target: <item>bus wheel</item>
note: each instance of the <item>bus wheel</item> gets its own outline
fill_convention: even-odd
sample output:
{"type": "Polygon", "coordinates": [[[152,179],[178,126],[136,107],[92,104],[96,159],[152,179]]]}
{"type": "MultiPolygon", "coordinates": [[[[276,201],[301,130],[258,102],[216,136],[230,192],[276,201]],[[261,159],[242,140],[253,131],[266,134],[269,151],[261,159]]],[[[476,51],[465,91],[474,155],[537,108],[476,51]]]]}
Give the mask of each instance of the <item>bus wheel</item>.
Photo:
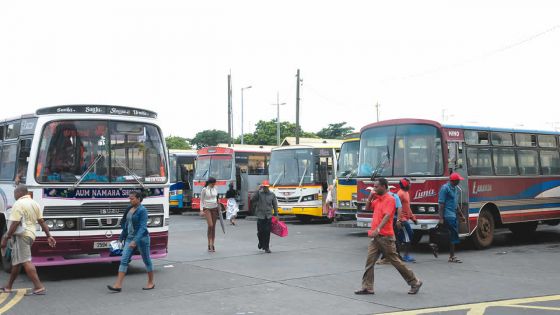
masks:
{"type": "MultiPolygon", "coordinates": [[[[10,273],[12,268],[11,261],[12,260],[7,258],[3,255],[1,255],[1,258],[2,268],[5,272],[10,273]]],[[[6,227],[4,224],[1,228],[1,235],[5,235],[6,231],[7,233],[6,227]]]]}
{"type": "Polygon", "coordinates": [[[531,237],[537,229],[538,223],[537,221],[531,221],[533,222],[529,222],[517,223],[508,225],[508,227],[513,234],[517,238],[523,239],[527,239],[531,237]]]}
{"type": "Polygon", "coordinates": [[[296,215],[297,219],[302,223],[306,224],[311,222],[312,218],[311,216],[305,215],[296,215]]]}
{"type": "Polygon", "coordinates": [[[477,228],[471,236],[471,238],[476,249],[481,249],[488,248],[492,244],[494,235],[494,230],[495,226],[494,223],[494,219],[491,213],[486,210],[482,210],[479,215],[477,228]]]}
{"type": "Polygon", "coordinates": [[[170,210],[172,214],[176,214],[177,215],[182,214],[182,209],[178,208],[172,208],[174,209],[170,209],[170,210]]]}

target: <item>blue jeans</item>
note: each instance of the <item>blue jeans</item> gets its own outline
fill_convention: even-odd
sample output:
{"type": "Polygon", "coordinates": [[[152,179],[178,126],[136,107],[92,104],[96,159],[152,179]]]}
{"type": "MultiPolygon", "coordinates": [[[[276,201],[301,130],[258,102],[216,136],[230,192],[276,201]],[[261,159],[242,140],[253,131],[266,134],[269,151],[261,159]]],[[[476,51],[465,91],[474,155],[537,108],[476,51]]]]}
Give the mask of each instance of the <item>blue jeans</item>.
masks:
{"type": "Polygon", "coordinates": [[[134,249],[129,247],[129,244],[134,240],[130,238],[126,239],[123,249],[122,256],[118,272],[127,272],[129,262],[136,248],[138,249],[142,257],[144,263],[146,267],[147,272],[153,272],[153,267],[152,262],[150,258],[150,239],[149,235],[141,238],[134,249]]]}
{"type": "Polygon", "coordinates": [[[405,221],[406,222],[401,222],[402,228],[402,229],[398,231],[398,237],[401,243],[410,243],[412,239],[414,234],[409,222],[405,221]]]}

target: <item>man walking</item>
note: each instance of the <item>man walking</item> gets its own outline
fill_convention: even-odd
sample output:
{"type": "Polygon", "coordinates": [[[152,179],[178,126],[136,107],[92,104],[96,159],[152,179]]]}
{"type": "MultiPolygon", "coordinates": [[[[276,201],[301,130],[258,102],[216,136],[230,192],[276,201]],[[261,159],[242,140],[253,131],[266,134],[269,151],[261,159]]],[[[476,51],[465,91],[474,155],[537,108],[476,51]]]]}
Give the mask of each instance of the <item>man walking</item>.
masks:
{"type": "Polygon", "coordinates": [[[444,224],[449,230],[449,236],[450,250],[448,263],[462,263],[462,261],[455,256],[455,245],[460,242],[458,232],[457,213],[460,216],[462,221],[465,222],[465,218],[458,207],[457,191],[457,187],[463,178],[457,173],[450,174],[449,182],[443,185],[440,190],[438,197],[440,224],[444,224]]]}
{"type": "Polygon", "coordinates": [[[413,236],[413,232],[409,222],[410,220],[417,224],[419,224],[415,216],[412,212],[410,205],[410,198],[409,194],[410,186],[410,181],[408,178],[404,178],[399,181],[400,190],[397,192],[398,196],[402,203],[402,209],[401,214],[398,218],[396,225],[398,231],[398,235],[404,251],[403,261],[408,262],[415,262],[415,260],[409,253],[412,240],[413,236]]]}
{"type": "Polygon", "coordinates": [[[413,272],[405,266],[403,262],[398,257],[395,244],[395,236],[393,228],[393,221],[396,208],[395,205],[395,199],[387,193],[388,187],[388,181],[384,178],[379,178],[375,181],[374,188],[377,195],[373,203],[373,207],[374,211],[372,221],[371,228],[368,232],[368,237],[372,238],[369,244],[365,270],[362,279],[362,285],[361,289],[354,292],[356,294],[374,294],[374,266],[380,255],[382,253],[399,272],[403,278],[411,288],[408,293],[411,294],[416,294],[422,285],[421,281],[417,279],[413,272]]]}
{"type": "Polygon", "coordinates": [[[271,253],[269,244],[270,240],[271,227],[272,223],[271,219],[273,214],[276,218],[278,215],[278,209],[276,196],[269,190],[269,181],[265,180],[261,185],[261,190],[252,196],[251,201],[255,208],[255,214],[257,218],[257,228],[258,232],[257,234],[259,242],[257,248],[265,250],[266,253],[271,253]]]}
{"type": "Polygon", "coordinates": [[[42,228],[47,237],[48,242],[51,247],[55,247],[56,243],[55,239],[51,236],[47,225],[44,220],[38,203],[33,200],[29,195],[28,188],[24,185],[18,185],[14,191],[14,196],[16,201],[12,207],[9,220],[11,223],[6,234],[2,239],[0,247],[4,249],[9,241],[11,245],[12,267],[11,273],[8,282],[2,289],[3,292],[11,292],[13,284],[20,272],[20,266],[22,265],[27,275],[33,283],[34,287],[30,295],[42,295],[46,293],[46,289],[41,282],[39,278],[35,267],[31,261],[31,246],[35,239],[35,225],[38,223],[42,228]],[[20,225],[22,230],[19,234],[16,232],[20,225]]]}

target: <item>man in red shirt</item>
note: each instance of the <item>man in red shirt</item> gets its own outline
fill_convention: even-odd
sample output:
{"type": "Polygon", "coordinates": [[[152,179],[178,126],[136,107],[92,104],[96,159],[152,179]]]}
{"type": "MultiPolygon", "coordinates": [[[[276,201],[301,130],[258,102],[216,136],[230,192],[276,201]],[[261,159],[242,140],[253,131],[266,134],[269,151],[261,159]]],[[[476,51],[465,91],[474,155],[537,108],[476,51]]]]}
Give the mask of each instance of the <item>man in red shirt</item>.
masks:
{"type": "Polygon", "coordinates": [[[409,220],[413,221],[415,224],[419,224],[415,216],[412,212],[410,205],[410,198],[409,193],[410,185],[410,181],[408,178],[404,178],[399,181],[399,185],[401,189],[397,192],[398,196],[401,201],[402,205],[402,210],[397,222],[396,221],[396,226],[398,230],[398,236],[404,252],[403,261],[408,262],[415,262],[415,259],[409,255],[410,245],[412,241],[413,236],[413,232],[409,222],[409,220]]]}
{"type": "Polygon", "coordinates": [[[408,293],[411,294],[416,294],[422,285],[421,281],[417,279],[413,272],[405,266],[403,262],[399,259],[396,251],[395,238],[393,227],[393,219],[395,212],[395,199],[387,193],[388,187],[388,181],[384,178],[379,178],[375,180],[374,189],[377,195],[373,203],[373,215],[371,227],[367,234],[371,239],[368,249],[365,271],[362,278],[362,288],[354,292],[356,294],[374,294],[374,266],[380,255],[382,253],[399,272],[403,278],[411,288],[408,293]]]}

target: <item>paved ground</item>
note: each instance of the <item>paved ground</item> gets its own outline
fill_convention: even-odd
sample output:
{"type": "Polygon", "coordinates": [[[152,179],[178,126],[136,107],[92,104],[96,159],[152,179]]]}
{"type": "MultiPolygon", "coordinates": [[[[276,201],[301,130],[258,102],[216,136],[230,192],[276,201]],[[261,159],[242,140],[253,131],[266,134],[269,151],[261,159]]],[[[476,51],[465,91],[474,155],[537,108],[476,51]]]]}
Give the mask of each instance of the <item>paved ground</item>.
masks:
{"type": "MultiPolygon", "coordinates": [[[[560,227],[540,227],[534,240],[522,243],[515,241],[506,230],[498,236],[494,247],[480,252],[463,245],[458,255],[464,260],[464,264],[448,264],[444,254],[437,260],[429,252],[426,244],[420,244],[413,252],[419,262],[409,265],[425,283],[418,295],[409,297],[407,286],[392,266],[380,266],[376,268],[376,294],[372,296],[355,296],[353,290],[359,288],[368,241],[362,229],[336,227],[322,223],[307,225],[289,223],[290,235],[286,238],[272,237],[272,254],[265,254],[257,250],[256,222],[241,219],[236,227],[228,227],[226,235],[219,233],[216,245],[217,253],[206,252],[205,222],[196,216],[171,216],[170,255],[164,260],[155,261],[156,289],[152,291],[141,291],[146,279],[141,261],[133,262],[122,293],[109,293],[105,286],[112,283],[116,274],[115,266],[107,264],[87,265],[41,269],[40,275],[49,290],[46,296],[23,297],[23,291],[0,295],[0,313],[13,314],[275,314],[367,314],[404,311],[427,308],[423,311],[406,312],[402,314],[430,313],[445,314],[516,314],[557,314],[560,307],[558,262],[560,246],[560,227]],[[545,296],[536,300],[509,300],[545,296]],[[507,300],[496,304],[480,302],[507,300]]],[[[27,288],[31,284],[23,275],[15,285],[20,288],[27,288]]],[[[1,274],[0,281],[4,282],[7,275],[1,274]]]]}

